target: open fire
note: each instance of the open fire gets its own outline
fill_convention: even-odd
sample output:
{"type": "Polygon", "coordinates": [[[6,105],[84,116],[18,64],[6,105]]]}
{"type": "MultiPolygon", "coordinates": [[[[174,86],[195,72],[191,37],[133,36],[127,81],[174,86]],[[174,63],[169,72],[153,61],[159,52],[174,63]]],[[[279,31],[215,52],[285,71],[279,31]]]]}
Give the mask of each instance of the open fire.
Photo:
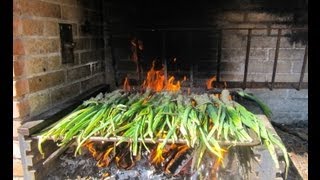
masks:
{"type": "MultiPolygon", "coordinates": [[[[215,177],[223,163],[223,159],[228,153],[229,147],[235,145],[240,142],[249,144],[254,140],[245,129],[252,129],[268,147],[277,166],[277,158],[274,153],[274,145],[279,145],[285,153],[286,152],[281,143],[270,134],[245,108],[233,101],[229,93],[226,89],[220,94],[204,94],[200,95],[192,94],[189,89],[188,94],[181,94],[181,82],[185,81],[186,77],[181,81],[175,82],[174,76],[170,76],[168,80],[165,79],[164,71],[164,67],[158,70],[155,69],[155,61],[153,61],[151,68],[147,73],[146,78],[142,84],[140,90],[142,94],[131,92],[131,88],[128,77],[125,78],[123,86],[124,93],[120,91],[107,96],[104,101],[102,97],[86,101],[90,104],[94,101],[98,104],[109,101],[114,106],[120,106],[118,110],[116,108],[109,110],[97,110],[98,117],[105,112],[117,120],[103,125],[104,120],[100,120],[102,124],[100,127],[89,122],[89,127],[97,127],[98,131],[91,131],[94,133],[87,133],[85,139],[83,133],[90,131],[86,127],[78,139],[78,150],[81,146],[87,148],[93,158],[97,161],[96,165],[100,168],[108,167],[112,162],[120,169],[128,170],[134,167],[141,158],[141,154],[143,151],[147,152],[149,164],[168,175],[179,176],[185,177],[194,174],[200,166],[204,154],[208,154],[212,160],[210,172],[215,177]],[[112,136],[119,137],[115,142],[110,142],[106,139],[101,141],[90,141],[89,134],[107,138],[112,136]],[[117,117],[125,119],[119,125],[117,117]],[[266,135],[259,134],[262,130],[266,135]],[[222,147],[219,143],[226,144],[222,147]],[[102,128],[108,130],[102,132],[102,128]],[[132,111],[129,116],[130,109],[132,111]]],[[[207,90],[213,89],[216,79],[215,75],[206,81],[206,86],[207,90]]]]}
{"type": "MultiPolygon", "coordinates": [[[[264,126],[257,117],[243,106],[232,99],[230,93],[226,88],[226,82],[221,93],[214,94],[206,93],[200,94],[192,93],[189,88],[187,93],[181,92],[181,84],[186,80],[186,76],[180,81],[175,81],[174,75],[166,78],[164,65],[158,71],[153,60],[150,70],[146,73],[146,77],[138,91],[133,89],[129,82],[129,78],[125,77],[122,90],[118,90],[108,93],[99,95],[86,101],[71,113],[62,119],[50,129],[43,132],[39,135],[39,151],[43,154],[42,143],[49,139],[57,141],[59,146],[65,146],[75,139],[77,143],[75,155],[81,152],[81,148],[86,147],[96,162],[97,167],[102,168],[108,167],[113,163],[120,169],[130,170],[142,159],[142,153],[148,153],[148,163],[168,175],[175,176],[190,177],[200,170],[204,157],[208,157],[212,160],[210,173],[215,180],[223,162],[230,148],[238,145],[251,147],[260,143],[265,145],[275,163],[276,168],[279,168],[278,158],[274,147],[278,147],[283,151],[285,160],[288,165],[287,152],[281,141],[264,126]]],[[[143,49],[141,41],[135,40],[131,42],[134,48],[132,58],[137,64],[137,74],[141,72],[137,51],[143,49]]],[[[256,101],[265,111],[269,110],[263,103],[247,93],[240,91],[236,95],[256,101]]],[[[213,89],[216,79],[216,75],[207,80],[204,86],[208,90],[213,89]]],[[[103,176],[111,175],[107,173],[103,176]]]]}

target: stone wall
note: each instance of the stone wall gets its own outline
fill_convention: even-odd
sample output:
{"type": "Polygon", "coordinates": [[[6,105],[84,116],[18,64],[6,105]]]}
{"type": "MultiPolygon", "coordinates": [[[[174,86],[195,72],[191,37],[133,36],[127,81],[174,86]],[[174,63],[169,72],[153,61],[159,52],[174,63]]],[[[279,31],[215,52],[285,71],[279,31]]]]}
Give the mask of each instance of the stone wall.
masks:
{"type": "Polygon", "coordinates": [[[104,36],[102,18],[102,0],[14,0],[13,13],[13,141],[13,175],[18,177],[23,175],[17,138],[17,128],[25,121],[76,96],[89,89],[100,84],[108,83],[105,77],[105,66],[111,59],[105,58],[105,55],[111,52],[105,52],[104,36]],[[72,29],[73,39],[76,44],[74,51],[74,63],[62,64],[60,48],[60,38],[59,23],[67,23],[72,25],[72,29]],[[89,32],[84,30],[86,21],[89,21],[89,32]]]}

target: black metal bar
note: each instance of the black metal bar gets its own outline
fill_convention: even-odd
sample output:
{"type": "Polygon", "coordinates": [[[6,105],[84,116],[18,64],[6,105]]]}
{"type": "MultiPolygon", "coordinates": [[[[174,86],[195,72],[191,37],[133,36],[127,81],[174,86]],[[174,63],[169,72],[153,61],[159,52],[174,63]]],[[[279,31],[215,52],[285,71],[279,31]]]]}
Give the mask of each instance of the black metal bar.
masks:
{"type": "Polygon", "coordinates": [[[162,32],[162,61],[164,66],[164,70],[165,82],[167,82],[168,76],[167,70],[167,66],[166,51],[166,32],[162,32]]]}
{"type": "Polygon", "coordinates": [[[220,82],[220,74],[221,60],[222,44],[222,30],[220,30],[218,34],[218,45],[217,49],[218,47],[217,60],[217,70],[216,68],[217,73],[216,74],[217,82],[220,82]]]}
{"type": "Polygon", "coordinates": [[[190,66],[190,88],[192,88],[194,83],[193,74],[194,69],[194,65],[193,62],[190,66]]]}
{"type": "Polygon", "coordinates": [[[297,90],[300,90],[301,86],[304,76],[307,59],[308,51],[308,45],[306,45],[305,50],[305,52],[302,66],[301,71],[300,78],[297,90]]]}
{"type": "MultiPolygon", "coordinates": [[[[299,83],[297,82],[275,82],[274,85],[274,89],[296,89],[299,83]]],[[[259,88],[257,89],[265,88],[268,86],[268,82],[253,82],[249,81],[248,83],[247,81],[247,88],[259,88]]],[[[242,86],[243,82],[241,81],[226,81],[226,82],[228,89],[231,88],[238,88],[242,86]]],[[[201,84],[196,82],[193,86],[193,89],[197,89],[198,88],[203,89],[203,85],[201,82],[201,84]]],[[[308,89],[308,82],[302,82],[301,85],[301,89],[308,89]]],[[[218,87],[214,89],[218,89],[220,87],[218,87]]],[[[222,88],[221,86],[220,88],[222,88]]]]}
{"type": "Polygon", "coordinates": [[[245,89],[246,87],[247,79],[248,67],[249,59],[250,51],[251,39],[252,29],[248,29],[247,41],[246,54],[245,61],[244,76],[242,88],[245,89]]]}
{"type": "Polygon", "coordinates": [[[278,28],[272,28],[268,27],[264,28],[222,28],[208,27],[190,28],[186,28],[180,27],[182,28],[177,27],[175,28],[138,28],[134,30],[139,31],[202,31],[217,30],[215,31],[224,30],[246,30],[250,29],[255,30],[269,30],[278,29],[289,30],[287,29],[294,30],[308,30],[308,28],[301,27],[303,28],[296,27],[278,28]]]}
{"type": "Polygon", "coordinates": [[[278,29],[278,32],[276,45],[275,56],[273,68],[272,78],[271,83],[270,90],[274,90],[273,89],[275,78],[277,66],[278,56],[279,52],[280,42],[281,37],[282,29],[278,29]]]}

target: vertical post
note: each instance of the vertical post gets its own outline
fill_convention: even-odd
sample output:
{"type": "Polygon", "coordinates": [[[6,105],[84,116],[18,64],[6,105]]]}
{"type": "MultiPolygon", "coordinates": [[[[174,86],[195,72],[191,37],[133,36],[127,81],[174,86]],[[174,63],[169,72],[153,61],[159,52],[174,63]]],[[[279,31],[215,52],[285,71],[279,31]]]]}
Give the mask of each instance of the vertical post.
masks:
{"type": "Polygon", "coordinates": [[[193,77],[194,65],[193,62],[190,66],[190,90],[193,86],[194,81],[193,77]]]}
{"type": "Polygon", "coordinates": [[[307,60],[308,50],[308,43],[305,48],[305,52],[302,66],[301,71],[300,78],[297,90],[300,90],[301,89],[301,85],[304,77],[305,69],[307,60]]]}
{"type": "Polygon", "coordinates": [[[137,57],[137,63],[138,77],[139,84],[143,83],[142,82],[141,71],[141,62],[140,57],[141,59],[141,53],[139,47],[138,39],[136,39],[136,40],[135,44],[136,42],[137,57]]]}
{"type": "Polygon", "coordinates": [[[164,30],[162,33],[162,61],[164,66],[164,70],[165,82],[167,82],[168,77],[167,70],[167,66],[166,51],[166,33],[164,30]]]}
{"type": "Polygon", "coordinates": [[[280,42],[281,37],[282,29],[279,28],[278,31],[276,46],[275,55],[274,63],[273,68],[272,78],[270,90],[273,90],[275,79],[276,72],[277,66],[278,56],[279,52],[280,42]]]}
{"type": "Polygon", "coordinates": [[[244,73],[243,86],[242,88],[244,89],[246,88],[247,76],[248,69],[249,57],[250,53],[251,39],[252,29],[248,29],[247,42],[246,52],[245,63],[244,73]]]}
{"type": "Polygon", "coordinates": [[[222,30],[219,30],[218,35],[218,45],[217,49],[218,47],[217,58],[217,70],[216,68],[217,75],[216,73],[217,82],[220,82],[220,75],[221,59],[222,43],[222,30]]]}
{"type": "Polygon", "coordinates": [[[189,31],[187,35],[188,37],[188,43],[187,41],[188,45],[187,43],[188,47],[188,61],[190,64],[190,90],[193,86],[194,82],[194,67],[192,46],[192,35],[193,37],[192,31],[189,31]]]}

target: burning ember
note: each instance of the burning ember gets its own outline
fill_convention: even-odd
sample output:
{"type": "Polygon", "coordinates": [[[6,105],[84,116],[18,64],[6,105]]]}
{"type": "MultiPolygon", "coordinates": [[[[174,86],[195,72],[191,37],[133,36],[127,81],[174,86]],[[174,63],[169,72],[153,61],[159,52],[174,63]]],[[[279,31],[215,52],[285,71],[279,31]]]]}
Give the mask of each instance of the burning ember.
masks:
{"type": "Polygon", "coordinates": [[[213,77],[206,81],[206,86],[208,90],[213,88],[214,84],[213,86],[213,82],[217,81],[216,80],[216,76],[213,76],[213,77]]]}
{"type": "Polygon", "coordinates": [[[131,90],[131,87],[129,83],[128,77],[126,77],[124,81],[123,88],[123,90],[128,92],[129,91],[131,90]]]}
{"type": "MultiPolygon", "coordinates": [[[[181,175],[189,173],[191,164],[193,150],[185,144],[168,144],[163,148],[161,148],[161,142],[160,144],[154,145],[150,152],[149,159],[149,163],[154,166],[159,170],[161,169],[165,174],[172,175],[181,175]]],[[[101,168],[102,167],[108,167],[113,161],[119,169],[131,169],[135,165],[137,160],[139,160],[138,156],[134,157],[130,151],[128,151],[129,143],[124,143],[119,146],[116,149],[113,143],[105,143],[88,141],[82,146],[87,148],[89,152],[97,162],[96,165],[101,168]]]]}

